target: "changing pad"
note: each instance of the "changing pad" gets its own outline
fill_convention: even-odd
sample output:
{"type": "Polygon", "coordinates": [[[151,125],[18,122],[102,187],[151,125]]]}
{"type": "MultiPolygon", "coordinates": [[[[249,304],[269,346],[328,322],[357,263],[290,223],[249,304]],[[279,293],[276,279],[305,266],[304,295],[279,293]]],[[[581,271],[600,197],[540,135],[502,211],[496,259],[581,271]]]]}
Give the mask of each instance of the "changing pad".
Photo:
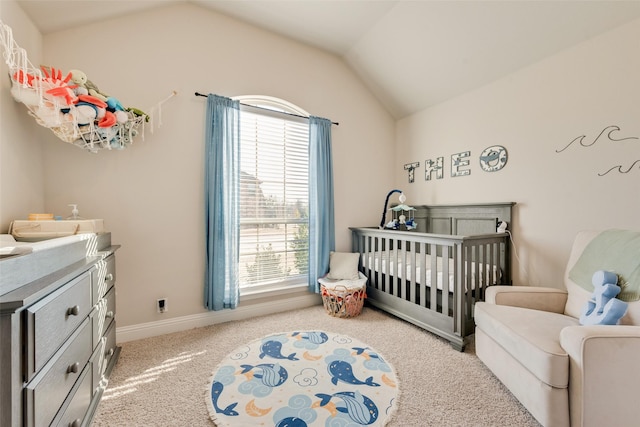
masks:
{"type": "Polygon", "coordinates": [[[88,240],[95,236],[95,233],[79,233],[79,234],[56,238],[53,238],[36,242],[22,242],[16,241],[12,235],[6,234],[0,235],[0,256],[6,256],[21,255],[68,244],[84,240],[88,240]]]}
{"type": "Polygon", "coordinates": [[[27,254],[32,252],[32,248],[29,244],[20,242],[16,242],[13,236],[9,234],[0,234],[0,256],[6,256],[27,254]]]}
{"type": "Polygon", "coordinates": [[[24,220],[14,220],[9,231],[17,241],[39,241],[58,237],[62,237],[85,233],[101,233],[105,231],[102,219],[89,219],[87,220],[59,220],[61,221],[49,220],[32,221],[24,220]]]}

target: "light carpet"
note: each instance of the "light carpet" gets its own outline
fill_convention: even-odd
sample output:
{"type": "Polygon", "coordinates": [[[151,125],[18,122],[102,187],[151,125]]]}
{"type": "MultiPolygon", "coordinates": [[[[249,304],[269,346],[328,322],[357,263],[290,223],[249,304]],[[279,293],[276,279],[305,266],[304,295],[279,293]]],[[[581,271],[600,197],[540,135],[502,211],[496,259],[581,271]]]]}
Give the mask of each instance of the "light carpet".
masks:
{"type": "Polygon", "coordinates": [[[217,426],[226,427],[253,426],[260,425],[281,427],[364,426],[385,426],[395,407],[398,385],[392,368],[377,351],[362,342],[343,334],[320,331],[296,331],[287,333],[274,334],[239,347],[224,359],[216,370],[207,389],[206,401],[212,418],[217,426]]]}
{"type": "Polygon", "coordinates": [[[397,407],[387,427],[471,426],[484,427],[540,427],[535,420],[481,362],[475,355],[473,338],[463,353],[456,351],[443,339],[385,313],[365,305],[361,315],[347,319],[328,316],[321,305],[257,318],[231,322],[135,341],[123,343],[120,358],[113,372],[93,423],[93,427],[150,426],[177,426],[210,427],[214,425],[209,415],[204,397],[209,378],[221,361],[235,349],[247,343],[276,332],[296,330],[323,330],[344,334],[361,341],[381,352],[395,369],[401,390],[397,407]]]}

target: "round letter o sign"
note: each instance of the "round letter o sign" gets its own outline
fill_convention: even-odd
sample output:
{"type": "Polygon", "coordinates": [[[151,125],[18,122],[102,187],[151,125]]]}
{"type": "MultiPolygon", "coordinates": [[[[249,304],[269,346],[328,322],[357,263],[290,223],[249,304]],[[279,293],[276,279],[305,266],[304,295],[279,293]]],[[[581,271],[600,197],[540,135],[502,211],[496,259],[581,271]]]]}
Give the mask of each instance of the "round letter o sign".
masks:
{"type": "Polygon", "coordinates": [[[480,165],[483,171],[488,172],[494,172],[499,170],[503,168],[506,164],[508,159],[507,151],[504,146],[497,145],[488,147],[482,151],[479,159],[480,165]]]}

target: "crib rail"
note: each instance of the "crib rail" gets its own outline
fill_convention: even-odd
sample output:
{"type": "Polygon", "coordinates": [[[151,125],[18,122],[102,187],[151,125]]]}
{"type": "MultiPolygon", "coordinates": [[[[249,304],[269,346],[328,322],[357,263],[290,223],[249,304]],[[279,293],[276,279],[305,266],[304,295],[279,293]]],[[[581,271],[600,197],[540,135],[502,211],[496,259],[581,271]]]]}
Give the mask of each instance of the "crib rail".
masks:
{"type": "Polygon", "coordinates": [[[511,283],[508,236],[505,232],[470,236],[458,236],[353,227],[352,232],[352,251],[360,254],[359,269],[369,278],[367,291],[370,303],[446,338],[461,349],[464,345],[464,337],[474,332],[473,307],[476,301],[483,300],[486,288],[491,285],[511,283]]]}

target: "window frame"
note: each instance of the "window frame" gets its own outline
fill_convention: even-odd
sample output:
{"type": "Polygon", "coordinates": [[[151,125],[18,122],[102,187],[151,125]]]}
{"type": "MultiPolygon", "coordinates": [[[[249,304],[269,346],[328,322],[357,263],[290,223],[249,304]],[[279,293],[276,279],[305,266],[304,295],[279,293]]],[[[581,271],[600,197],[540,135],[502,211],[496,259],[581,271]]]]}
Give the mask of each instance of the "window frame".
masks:
{"type": "MultiPolygon", "coordinates": [[[[274,97],[258,95],[246,95],[232,98],[240,102],[240,112],[245,111],[260,115],[281,119],[285,116],[287,120],[308,125],[309,114],[304,110],[297,106],[287,101],[274,97]]],[[[255,298],[266,292],[273,294],[287,294],[298,289],[306,289],[308,278],[308,270],[292,278],[281,280],[274,282],[247,286],[247,285],[240,284],[239,288],[241,296],[246,299],[250,299],[255,298]]],[[[293,221],[284,221],[284,223],[291,224],[300,223],[305,221],[293,221]]],[[[306,186],[309,187],[309,181],[306,186]]],[[[308,225],[308,216],[306,222],[308,225]]]]}

